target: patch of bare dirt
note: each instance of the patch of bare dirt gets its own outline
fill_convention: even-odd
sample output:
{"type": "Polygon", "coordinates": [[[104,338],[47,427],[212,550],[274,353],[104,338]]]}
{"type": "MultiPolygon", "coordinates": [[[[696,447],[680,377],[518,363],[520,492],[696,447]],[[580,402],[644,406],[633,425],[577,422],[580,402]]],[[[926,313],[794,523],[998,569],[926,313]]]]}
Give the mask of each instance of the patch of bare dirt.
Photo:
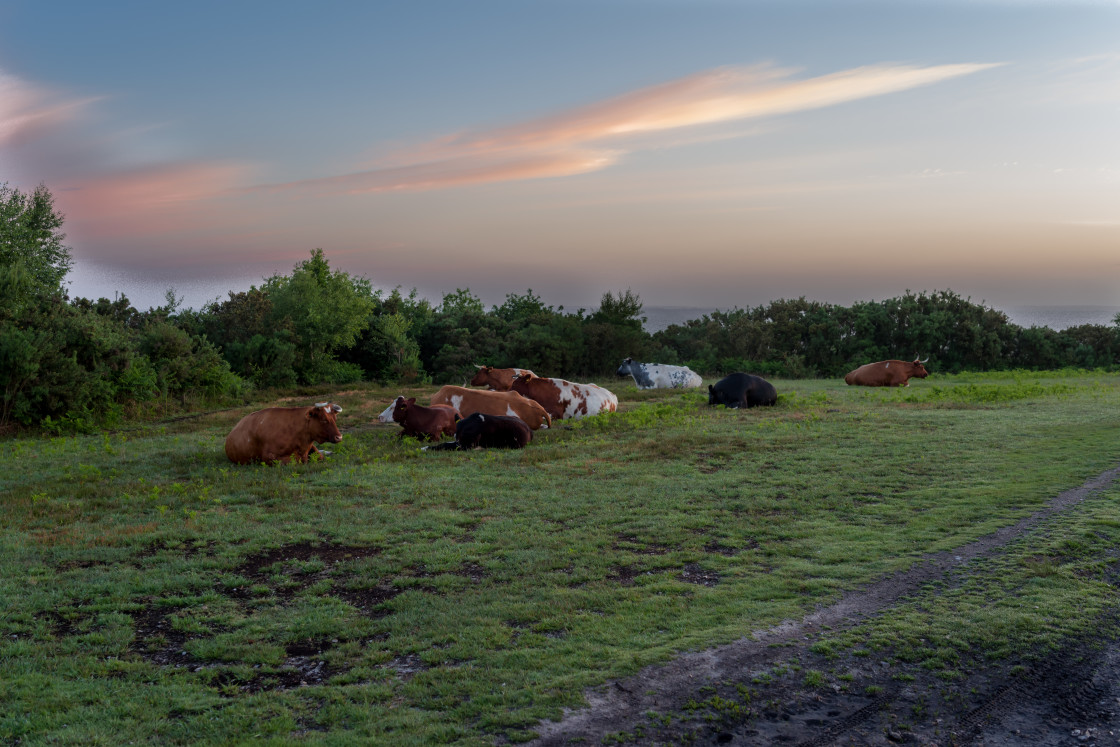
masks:
{"type": "Polygon", "coordinates": [[[154,604],[132,613],[134,624],[134,638],[129,650],[152,663],[161,666],[183,666],[202,665],[204,662],[186,651],[185,646],[188,641],[201,636],[189,636],[185,633],[175,629],[169,617],[175,609],[154,604]]]}
{"type": "Polygon", "coordinates": [[[627,534],[618,534],[612,549],[620,551],[627,551],[635,554],[650,555],[663,555],[668,553],[671,548],[665,544],[641,540],[638,536],[627,534]]]}
{"type": "MultiPolygon", "coordinates": [[[[930,582],[968,571],[967,563],[993,555],[1053,516],[1112,486],[1120,476],[1117,466],[1058,496],[1024,520],[951,551],[926,555],[906,571],[884,578],[798,620],[791,620],[719,648],[686,654],[668,663],[585,692],[588,707],[567,712],[561,721],[539,723],[537,745],[600,744],[604,740],[632,744],[829,745],[833,744],[1040,745],[1120,744],[1120,641],[1109,639],[1082,641],[1030,667],[979,661],[961,663],[964,680],[946,682],[927,670],[852,655],[828,660],[810,650],[820,630],[845,630],[881,613],[930,582]],[[807,681],[806,671],[837,670],[844,674],[832,682],[822,677],[807,681]]],[[[619,582],[632,581],[634,569],[619,569],[619,582]]],[[[1112,620],[1102,621],[1101,630],[1114,627],[1112,620]]]]}
{"type": "Polygon", "coordinates": [[[381,549],[376,547],[337,545],[328,543],[302,542],[272,549],[247,557],[237,569],[237,572],[250,577],[262,577],[265,570],[279,563],[283,565],[295,561],[305,561],[317,558],[329,568],[336,563],[380,555],[381,549]]]}

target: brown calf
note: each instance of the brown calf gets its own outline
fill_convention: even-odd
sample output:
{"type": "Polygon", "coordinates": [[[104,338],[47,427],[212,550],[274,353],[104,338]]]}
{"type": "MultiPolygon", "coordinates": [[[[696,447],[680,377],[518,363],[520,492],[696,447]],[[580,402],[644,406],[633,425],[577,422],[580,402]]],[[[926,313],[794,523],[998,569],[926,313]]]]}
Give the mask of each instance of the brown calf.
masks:
{"type": "Polygon", "coordinates": [[[398,422],[402,427],[398,437],[410,436],[416,438],[437,440],[443,435],[455,435],[455,423],[461,419],[459,412],[452,407],[444,405],[437,405],[430,407],[416,404],[416,399],[399,396],[377,417],[380,423],[398,422]]]}

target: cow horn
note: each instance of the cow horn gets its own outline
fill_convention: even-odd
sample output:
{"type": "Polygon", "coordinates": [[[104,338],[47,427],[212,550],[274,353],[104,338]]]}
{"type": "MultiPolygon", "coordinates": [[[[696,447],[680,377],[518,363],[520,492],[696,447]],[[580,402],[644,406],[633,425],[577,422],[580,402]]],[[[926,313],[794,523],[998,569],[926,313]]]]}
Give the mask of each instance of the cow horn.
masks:
{"type": "Polygon", "coordinates": [[[314,407],[318,408],[321,407],[325,407],[330,403],[327,401],[323,401],[325,402],[320,402],[315,404],[314,407]]]}
{"type": "Polygon", "coordinates": [[[927,362],[929,359],[928,355],[927,358],[923,360],[921,360],[918,362],[925,364],[923,363],[927,362]]]}

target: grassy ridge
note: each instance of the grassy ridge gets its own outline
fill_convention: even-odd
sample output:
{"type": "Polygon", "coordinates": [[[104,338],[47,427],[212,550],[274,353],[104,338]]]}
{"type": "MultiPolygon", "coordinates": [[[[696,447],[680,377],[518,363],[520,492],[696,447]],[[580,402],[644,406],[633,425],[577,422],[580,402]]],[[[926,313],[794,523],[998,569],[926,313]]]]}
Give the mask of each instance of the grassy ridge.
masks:
{"type": "MultiPolygon", "coordinates": [[[[929,378],[904,390],[850,389],[835,381],[775,381],[782,398],[772,410],[710,410],[699,392],[643,392],[619,385],[621,412],[538,433],[534,445],[522,452],[425,453],[374,420],[397,390],[361,389],[335,394],[346,436],[329,461],[301,466],[236,467],[225,460],[221,443],[242,412],[218,414],[135,433],[7,442],[0,472],[5,516],[0,541],[0,668],[0,738],[113,744],[123,740],[222,741],[251,736],[314,741],[361,737],[415,744],[525,738],[536,721],[581,703],[581,689],[689,649],[712,645],[801,614],[930,551],[949,549],[1010,523],[1119,460],[1120,389],[1114,376],[1013,374],[929,378]]],[[[1058,586],[1008,585],[999,595],[1067,594],[1061,573],[1043,579],[1058,586]]],[[[1083,618],[1072,612],[1044,624],[1058,638],[1083,618]]],[[[925,622],[915,621],[882,633],[907,641],[925,622]]]]}

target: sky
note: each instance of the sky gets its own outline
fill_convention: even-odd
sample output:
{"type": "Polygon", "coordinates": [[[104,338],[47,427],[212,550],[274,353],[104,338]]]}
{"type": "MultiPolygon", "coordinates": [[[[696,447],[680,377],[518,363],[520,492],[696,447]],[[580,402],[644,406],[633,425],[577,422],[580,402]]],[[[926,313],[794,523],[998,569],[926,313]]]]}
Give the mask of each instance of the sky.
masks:
{"type": "Polygon", "coordinates": [[[413,288],[432,301],[463,287],[493,305],[530,289],[550,306],[596,308],[603,294],[632,289],[647,306],[749,307],[788,297],[844,304],[944,289],[992,306],[1080,304],[1120,306],[1120,0],[838,2],[718,0],[410,0],[406,2],[87,2],[7,0],[0,7],[0,182],[28,191],[43,183],[55,197],[76,265],[68,277],[71,296],[126,296],[141,308],[162,303],[169,289],[195,309],[291,269],[321,247],[332,267],[369,279],[376,289],[413,288]]]}

